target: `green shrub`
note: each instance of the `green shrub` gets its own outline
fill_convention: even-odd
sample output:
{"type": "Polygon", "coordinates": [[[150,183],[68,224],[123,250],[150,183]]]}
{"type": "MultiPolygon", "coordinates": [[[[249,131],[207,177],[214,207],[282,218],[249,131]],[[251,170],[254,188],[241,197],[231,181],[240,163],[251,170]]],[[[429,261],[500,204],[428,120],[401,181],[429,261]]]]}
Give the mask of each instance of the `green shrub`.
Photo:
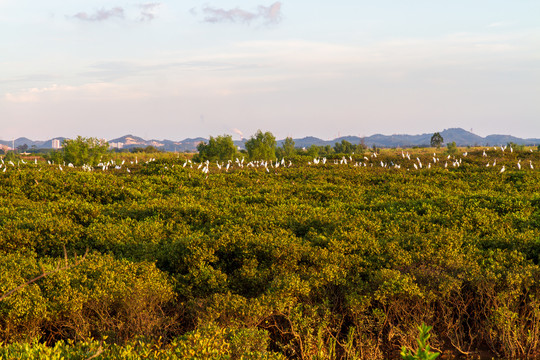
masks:
{"type": "Polygon", "coordinates": [[[418,340],[417,338],[418,347],[416,351],[412,352],[411,350],[404,347],[402,348],[401,353],[402,359],[407,360],[433,360],[437,358],[441,353],[432,352],[430,347],[428,341],[431,336],[429,333],[432,328],[433,327],[423,324],[418,327],[419,331],[418,340]]]}

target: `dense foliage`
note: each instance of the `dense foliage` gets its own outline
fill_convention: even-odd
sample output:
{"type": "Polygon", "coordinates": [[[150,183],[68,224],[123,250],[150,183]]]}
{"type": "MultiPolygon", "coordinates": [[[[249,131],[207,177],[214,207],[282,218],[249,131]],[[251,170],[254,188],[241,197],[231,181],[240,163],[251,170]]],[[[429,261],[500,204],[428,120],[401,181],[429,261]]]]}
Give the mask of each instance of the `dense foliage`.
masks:
{"type": "Polygon", "coordinates": [[[207,160],[211,161],[215,161],[219,160],[222,161],[233,160],[236,155],[238,151],[232,139],[232,135],[223,135],[215,137],[210,136],[208,143],[202,142],[197,145],[198,154],[197,156],[198,160],[203,161],[207,160]]]}
{"type": "Polygon", "coordinates": [[[284,157],[291,158],[295,156],[297,152],[295,148],[295,142],[291,137],[287,137],[283,142],[282,147],[277,149],[276,154],[281,157],[283,158],[284,157]]]}
{"type": "Polygon", "coordinates": [[[229,169],[212,167],[206,172],[179,159],[140,162],[91,171],[32,162],[5,164],[0,169],[0,295],[61,264],[65,268],[28,285],[0,302],[0,358],[19,358],[24,356],[83,359],[98,354],[96,358],[220,358],[379,359],[399,356],[401,347],[416,348],[417,327],[422,323],[432,325],[430,344],[435,351],[469,353],[482,349],[508,357],[540,354],[540,199],[539,152],[490,149],[483,155],[482,148],[454,158],[426,152],[407,155],[395,150],[325,161],[317,159],[285,166],[247,166],[238,162],[229,169]],[[87,248],[89,252],[84,261],[76,263],[87,248]]]}
{"type": "Polygon", "coordinates": [[[434,147],[439,148],[442,144],[444,141],[443,137],[441,136],[439,132],[435,132],[431,138],[430,141],[431,146],[434,147]]]}
{"type": "Polygon", "coordinates": [[[263,132],[259,129],[250,139],[246,141],[245,146],[250,158],[254,160],[272,160],[276,158],[276,141],[274,135],[270,132],[263,132]]]}
{"type": "Polygon", "coordinates": [[[61,152],[63,156],[63,161],[67,163],[71,163],[78,166],[85,164],[92,165],[96,165],[100,162],[107,151],[109,146],[107,142],[96,138],[86,138],[79,136],[75,139],[67,139],[63,140],[61,152]]]}

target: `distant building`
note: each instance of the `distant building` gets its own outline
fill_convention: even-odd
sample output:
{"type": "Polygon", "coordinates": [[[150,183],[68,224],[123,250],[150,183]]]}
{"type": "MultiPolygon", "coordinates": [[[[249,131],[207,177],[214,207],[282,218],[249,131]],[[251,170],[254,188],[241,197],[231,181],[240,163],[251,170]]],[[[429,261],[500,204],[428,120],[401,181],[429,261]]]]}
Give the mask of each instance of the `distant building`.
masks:
{"type": "Polygon", "coordinates": [[[109,148],[112,149],[122,149],[124,147],[124,143],[120,142],[113,142],[109,143],[109,148]]]}
{"type": "Polygon", "coordinates": [[[61,144],[59,139],[53,139],[52,142],[52,148],[55,149],[59,149],[61,148],[61,144]]]}

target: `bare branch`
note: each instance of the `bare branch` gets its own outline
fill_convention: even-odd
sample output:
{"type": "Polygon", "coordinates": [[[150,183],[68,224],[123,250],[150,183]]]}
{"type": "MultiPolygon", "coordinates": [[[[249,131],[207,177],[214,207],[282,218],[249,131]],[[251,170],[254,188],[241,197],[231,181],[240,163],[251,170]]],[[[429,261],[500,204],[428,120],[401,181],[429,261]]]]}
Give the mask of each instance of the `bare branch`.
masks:
{"type": "Polygon", "coordinates": [[[71,265],[68,264],[67,253],[64,245],[65,267],[60,267],[61,261],[59,261],[57,267],[53,270],[48,272],[44,272],[36,277],[31,279],[15,288],[3,294],[0,298],[0,302],[12,294],[21,289],[29,285],[42,278],[70,268],[78,266],[86,257],[88,253],[88,247],[86,250],[85,254],[73,264],[71,265]]]}
{"type": "Polygon", "coordinates": [[[99,356],[103,351],[102,343],[103,345],[103,339],[101,339],[100,342],[100,344],[95,354],[94,354],[86,359],[86,360],[90,360],[95,358],[99,356]]]}

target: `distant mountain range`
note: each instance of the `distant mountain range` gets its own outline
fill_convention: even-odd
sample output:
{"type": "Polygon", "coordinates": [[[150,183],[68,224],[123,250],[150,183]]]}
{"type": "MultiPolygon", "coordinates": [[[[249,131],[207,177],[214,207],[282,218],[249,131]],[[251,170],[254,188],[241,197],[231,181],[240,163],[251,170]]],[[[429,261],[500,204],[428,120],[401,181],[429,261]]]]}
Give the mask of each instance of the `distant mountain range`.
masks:
{"type": "MultiPolygon", "coordinates": [[[[312,145],[322,146],[333,145],[344,140],[354,144],[364,143],[368,147],[376,146],[386,148],[424,146],[429,146],[433,132],[417,135],[407,135],[403,134],[389,135],[376,134],[367,137],[349,136],[339,137],[332,140],[324,140],[314,137],[307,137],[294,139],[296,147],[307,148],[312,145]]],[[[459,146],[488,146],[505,145],[511,142],[522,145],[540,145],[540,139],[536,138],[523,139],[508,135],[491,135],[482,137],[460,128],[450,128],[440,132],[445,144],[454,142],[459,146]]],[[[196,151],[197,143],[208,140],[202,137],[194,138],[188,138],[180,141],[166,140],[146,140],[133,135],[127,135],[122,137],[109,140],[111,147],[127,149],[138,147],[152,146],[167,151],[196,151]]],[[[61,141],[65,138],[59,137],[45,141],[34,141],[24,137],[11,141],[0,141],[0,145],[8,147],[26,145],[30,148],[45,149],[52,149],[52,140],[57,139],[61,141]]],[[[241,148],[244,148],[246,139],[234,143],[241,148]]],[[[276,141],[279,147],[283,143],[284,139],[276,141]]]]}

